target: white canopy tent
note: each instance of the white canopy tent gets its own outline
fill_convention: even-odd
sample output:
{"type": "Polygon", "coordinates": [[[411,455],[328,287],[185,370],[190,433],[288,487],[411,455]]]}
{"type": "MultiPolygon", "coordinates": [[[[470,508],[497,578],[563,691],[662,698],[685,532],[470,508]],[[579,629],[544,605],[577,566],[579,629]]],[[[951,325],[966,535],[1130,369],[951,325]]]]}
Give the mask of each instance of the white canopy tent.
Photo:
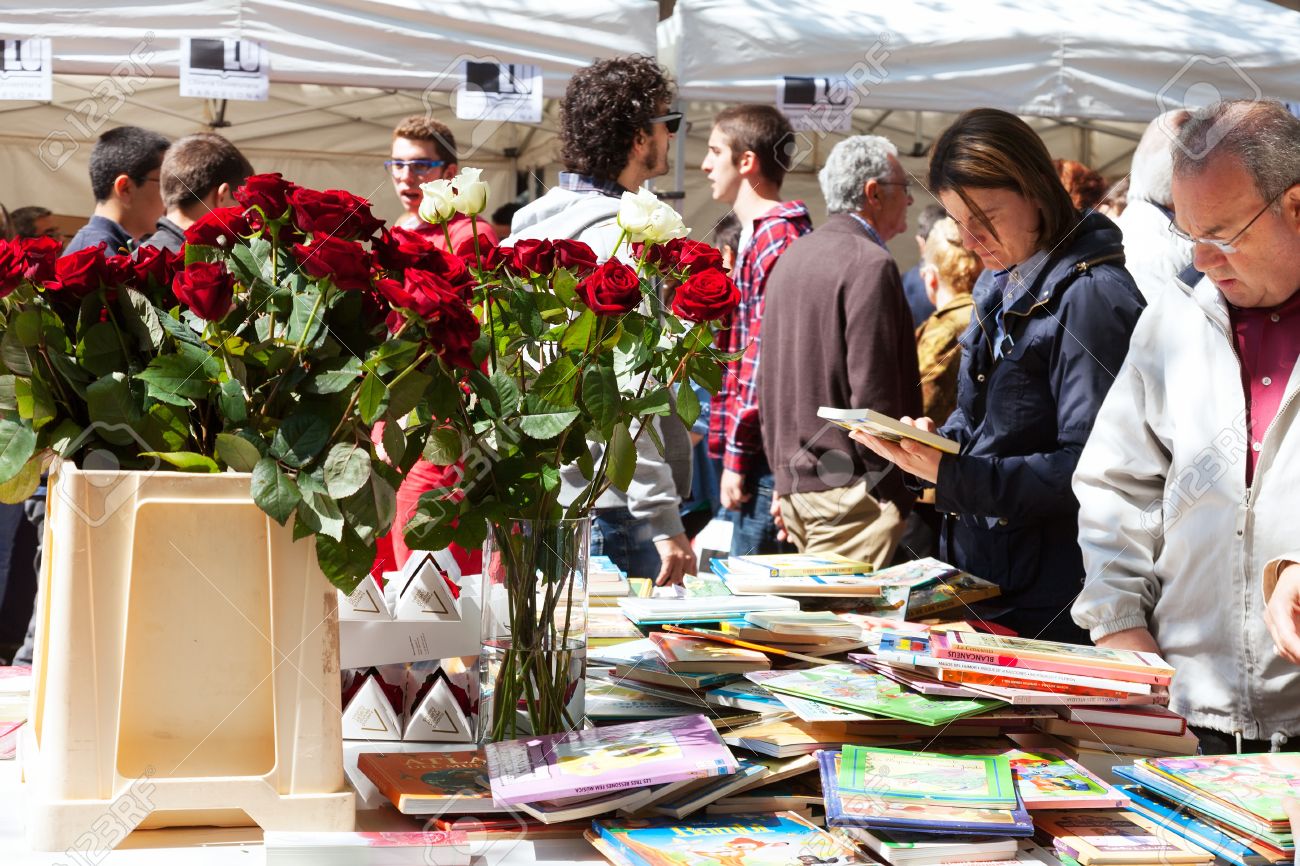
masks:
{"type": "Polygon", "coordinates": [[[217,129],[241,147],[259,171],[280,171],[299,182],[320,187],[341,187],[372,196],[379,214],[391,219],[398,211],[381,165],[394,125],[405,116],[428,112],[454,129],[463,161],[484,167],[500,202],[514,195],[514,168],[549,163],[553,107],[541,125],[456,121],[449,102],[464,60],[534,64],[542,68],[545,97],[561,96],[572,72],[597,58],[637,52],[654,55],[658,5],[652,0],[572,0],[561,5],[538,0],[336,0],[310,3],[293,0],[193,0],[108,4],[54,1],[0,12],[0,34],[8,38],[51,37],[55,72],[54,102],[0,102],[0,200],[11,207],[39,203],[59,213],[86,214],[91,208],[86,159],[97,135],[111,126],[131,124],[152,128],[173,138],[222,123],[217,129]],[[178,96],[180,37],[235,37],[262,41],[272,57],[269,101],[217,103],[178,96]]]}

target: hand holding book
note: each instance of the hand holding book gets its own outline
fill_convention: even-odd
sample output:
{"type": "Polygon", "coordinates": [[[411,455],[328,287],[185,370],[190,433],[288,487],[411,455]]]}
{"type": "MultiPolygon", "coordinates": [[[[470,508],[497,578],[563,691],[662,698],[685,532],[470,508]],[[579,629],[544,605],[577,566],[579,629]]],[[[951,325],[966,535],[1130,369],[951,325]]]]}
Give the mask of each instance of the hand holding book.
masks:
{"type": "Polygon", "coordinates": [[[818,416],[834,421],[849,430],[851,438],[902,469],[931,483],[937,482],[939,464],[943,453],[957,453],[957,443],[937,435],[934,421],[927,417],[914,419],[907,416],[897,420],[870,410],[848,410],[820,407],[818,416]]]}

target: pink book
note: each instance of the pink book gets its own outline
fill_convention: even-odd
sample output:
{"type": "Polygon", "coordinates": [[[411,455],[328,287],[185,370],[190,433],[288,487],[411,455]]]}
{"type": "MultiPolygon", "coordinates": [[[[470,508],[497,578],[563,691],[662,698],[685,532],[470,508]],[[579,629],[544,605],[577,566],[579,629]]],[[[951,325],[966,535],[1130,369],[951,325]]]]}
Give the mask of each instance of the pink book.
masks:
{"type": "Polygon", "coordinates": [[[698,778],[737,773],[738,763],[707,718],[699,714],[661,720],[624,724],[489,744],[485,748],[494,802],[505,805],[569,798],[698,778]]]}
{"type": "Polygon", "coordinates": [[[1025,639],[953,632],[933,635],[931,653],[937,659],[947,659],[1028,670],[1049,671],[1099,678],[1157,685],[1168,685],[1172,678],[1172,669],[1157,655],[1143,652],[1114,650],[1025,639]]]}

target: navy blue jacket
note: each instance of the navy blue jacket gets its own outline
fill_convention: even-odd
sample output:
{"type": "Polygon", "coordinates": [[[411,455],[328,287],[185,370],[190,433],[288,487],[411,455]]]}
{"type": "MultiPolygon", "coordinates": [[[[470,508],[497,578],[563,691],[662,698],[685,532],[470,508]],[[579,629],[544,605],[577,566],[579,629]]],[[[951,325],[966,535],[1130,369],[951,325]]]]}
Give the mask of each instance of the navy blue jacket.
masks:
{"type": "Polygon", "coordinates": [[[976,308],[970,328],[963,334],[957,409],[939,432],[961,443],[960,455],[942,457],[936,488],[936,508],[946,514],[940,549],[946,561],[999,584],[1004,594],[994,602],[1011,610],[1001,621],[1032,638],[1082,639],[1065,611],[1081,588],[1084,572],[1078,540],[1078,503],[1071,489],[1071,477],[1098,410],[1127,353],[1130,336],[1145,303],[1123,264],[1122,232],[1105,216],[1091,213],[1041,266],[1031,286],[1006,313],[1005,325],[1015,344],[1003,359],[995,359],[992,347],[1001,298],[992,288],[992,273],[986,271],[974,289],[976,308]]]}

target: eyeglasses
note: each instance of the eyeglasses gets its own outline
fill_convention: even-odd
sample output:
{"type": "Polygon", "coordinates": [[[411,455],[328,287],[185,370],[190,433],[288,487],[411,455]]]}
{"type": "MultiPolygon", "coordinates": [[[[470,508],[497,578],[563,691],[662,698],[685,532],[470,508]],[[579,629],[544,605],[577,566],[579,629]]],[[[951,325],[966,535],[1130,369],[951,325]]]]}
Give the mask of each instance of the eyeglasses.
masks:
{"type": "Polygon", "coordinates": [[[667,130],[670,134],[677,134],[684,116],[684,112],[670,112],[666,114],[650,118],[647,123],[654,123],[663,122],[667,130]]]}
{"type": "Polygon", "coordinates": [[[1170,232],[1187,242],[1194,244],[1202,244],[1212,246],[1225,255],[1230,255],[1239,251],[1235,244],[1247,231],[1283,194],[1296,185],[1298,181],[1289,185],[1274,196],[1254,215],[1246,225],[1228,240],[1223,240],[1199,237],[1194,237],[1183,231],[1171,220],[1169,224],[1170,232]]]}
{"type": "Polygon", "coordinates": [[[408,168],[412,174],[419,176],[427,175],[435,169],[446,165],[446,161],[438,160],[416,159],[414,160],[388,160],[384,162],[385,168],[395,177],[399,176],[408,168]]]}
{"type": "Polygon", "coordinates": [[[877,183],[881,185],[891,185],[903,187],[905,193],[910,193],[911,186],[910,181],[901,181],[877,180],[877,183]]]}

